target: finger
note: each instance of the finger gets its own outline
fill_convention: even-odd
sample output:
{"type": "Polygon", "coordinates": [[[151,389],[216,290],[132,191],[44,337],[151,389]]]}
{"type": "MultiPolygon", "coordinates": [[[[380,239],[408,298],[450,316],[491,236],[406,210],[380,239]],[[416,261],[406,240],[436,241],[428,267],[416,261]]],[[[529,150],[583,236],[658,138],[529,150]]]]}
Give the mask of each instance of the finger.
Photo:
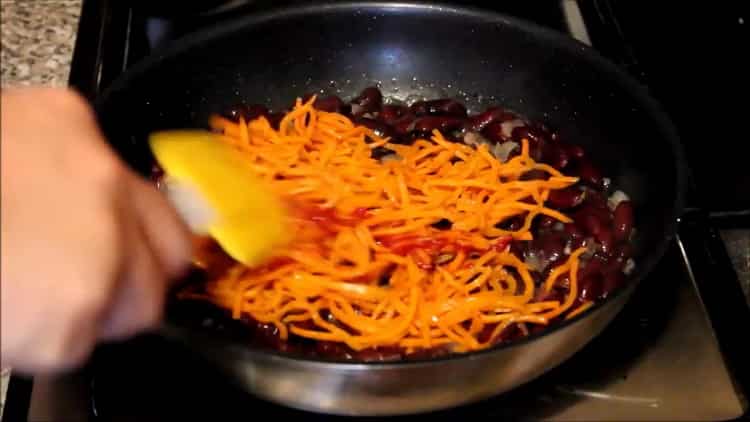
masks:
{"type": "Polygon", "coordinates": [[[102,337],[106,340],[116,340],[128,337],[156,326],[161,320],[165,298],[167,279],[151,243],[133,209],[124,210],[124,248],[126,256],[122,274],[118,284],[110,310],[106,316],[101,328],[102,337]]]}
{"type": "Polygon", "coordinates": [[[161,264],[167,277],[173,280],[183,275],[189,265],[192,253],[192,244],[189,230],[177,213],[164,196],[152,185],[146,182],[134,174],[131,174],[129,180],[133,208],[139,220],[144,233],[153,249],[155,255],[161,264]]]}

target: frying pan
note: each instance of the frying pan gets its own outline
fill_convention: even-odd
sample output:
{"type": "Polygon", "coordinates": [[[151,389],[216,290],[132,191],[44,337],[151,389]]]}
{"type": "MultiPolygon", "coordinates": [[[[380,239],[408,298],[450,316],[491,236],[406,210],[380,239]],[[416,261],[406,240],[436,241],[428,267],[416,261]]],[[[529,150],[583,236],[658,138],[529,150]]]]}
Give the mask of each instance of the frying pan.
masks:
{"type": "Polygon", "coordinates": [[[611,179],[614,186],[629,193],[635,206],[638,233],[634,257],[637,265],[627,284],[587,311],[555,327],[513,343],[448,358],[389,363],[345,363],[297,357],[250,348],[234,330],[215,328],[231,326],[227,320],[206,329],[199,323],[204,316],[170,307],[163,333],[186,344],[226,371],[227,378],[262,398],[296,408],[344,415],[393,415],[435,410],[463,404],[508,391],[541,375],[573,355],[608,325],[665,251],[682,209],[686,174],[683,154],[673,126],[644,88],[591,49],[563,35],[510,17],[475,9],[445,5],[372,2],[341,3],[336,2],[285,8],[235,18],[230,22],[180,39],[135,65],[98,98],[95,105],[104,133],[124,160],[135,169],[147,175],[152,162],[145,140],[150,131],[173,128],[205,127],[209,115],[243,101],[264,103],[281,110],[305,92],[325,92],[347,97],[370,85],[379,84],[384,93],[401,99],[455,97],[476,111],[494,102],[556,129],[564,138],[583,146],[611,179]]]}

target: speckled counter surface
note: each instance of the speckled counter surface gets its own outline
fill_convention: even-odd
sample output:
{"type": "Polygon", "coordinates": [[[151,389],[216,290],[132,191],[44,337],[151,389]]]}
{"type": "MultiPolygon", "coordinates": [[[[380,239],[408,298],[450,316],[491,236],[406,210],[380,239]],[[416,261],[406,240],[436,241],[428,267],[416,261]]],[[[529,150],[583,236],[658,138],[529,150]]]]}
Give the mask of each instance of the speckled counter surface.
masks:
{"type": "Polygon", "coordinates": [[[66,86],[67,82],[82,0],[1,0],[2,26],[2,86],[37,85],[66,86]]]}
{"type": "MultiPolygon", "coordinates": [[[[2,69],[2,87],[30,85],[65,86],[67,82],[76,34],[81,5],[81,0],[0,0],[1,9],[2,45],[1,65],[2,69]]],[[[750,304],[750,230],[729,230],[721,233],[741,281],[750,304]]],[[[7,387],[8,371],[3,371],[0,392],[0,419],[2,416],[2,407],[7,387]]]]}

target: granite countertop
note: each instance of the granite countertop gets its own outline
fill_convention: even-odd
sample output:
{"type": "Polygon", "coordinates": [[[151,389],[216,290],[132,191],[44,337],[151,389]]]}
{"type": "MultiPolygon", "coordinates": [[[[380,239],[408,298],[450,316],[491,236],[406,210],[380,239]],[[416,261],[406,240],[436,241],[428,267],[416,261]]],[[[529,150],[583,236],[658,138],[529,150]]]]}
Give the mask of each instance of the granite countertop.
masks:
{"type": "MultiPolygon", "coordinates": [[[[2,32],[1,48],[2,78],[2,87],[33,85],[41,85],[62,87],[67,85],[68,77],[82,0],[0,0],[2,32]]],[[[750,230],[728,230],[721,233],[741,281],[750,304],[750,230]]],[[[8,371],[3,371],[0,393],[0,419],[2,416],[2,406],[7,388],[8,371]]]]}
{"type": "Polygon", "coordinates": [[[1,0],[2,43],[2,87],[25,85],[66,86],[74,45],[82,0],[1,0]]]}

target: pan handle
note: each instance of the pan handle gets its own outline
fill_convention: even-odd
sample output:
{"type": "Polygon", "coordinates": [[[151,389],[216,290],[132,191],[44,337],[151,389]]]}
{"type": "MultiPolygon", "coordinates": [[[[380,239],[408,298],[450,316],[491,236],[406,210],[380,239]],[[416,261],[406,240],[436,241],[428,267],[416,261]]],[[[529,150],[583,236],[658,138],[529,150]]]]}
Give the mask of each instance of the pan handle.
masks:
{"type": "Polygon", "coordinates": [[[744,397],[750,397],[750,344],[747,340],[747,328],[750,323],[750,305],[741,287],[739,279],[712,217],[708,212],[701,210],[689,210],[679,220],[677,243],[686,263],[691,280],[698,290],[726,363],[738,388],[742,391],[744,397]]]}

